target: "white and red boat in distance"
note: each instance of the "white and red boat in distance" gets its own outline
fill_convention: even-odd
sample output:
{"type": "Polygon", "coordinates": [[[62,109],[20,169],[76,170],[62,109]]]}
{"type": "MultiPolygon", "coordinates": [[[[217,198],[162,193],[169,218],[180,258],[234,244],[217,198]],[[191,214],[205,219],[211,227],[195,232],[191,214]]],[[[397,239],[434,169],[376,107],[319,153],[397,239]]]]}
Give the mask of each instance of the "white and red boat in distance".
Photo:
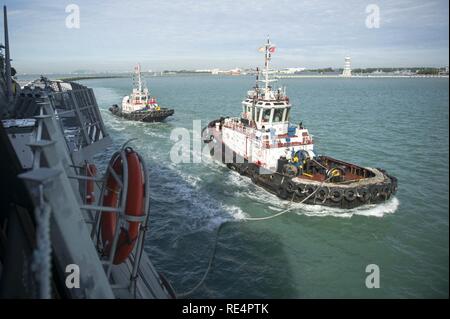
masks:
{"type": "Polygon", "coordinates": [[[149,91],[142,78],[140,64],[137,64],[134,69],[132,94],[123,97],[121,106],[116,105],[116,104],[109,108],[112,114],[130,120],[148,122],[159,122],[174,114],[174,110],[160,107],[156,100],[156,98],[151,96],[149,91]]]}
{"type": "Polygon", "coordinates": [[[388,200],[397,190],[397,179],[387,174],[384,170],[373,168],[365,168],[326,156],[317,156],[314,152],[314,142],[312,136],[302,123],[295,125],[291,124],[290,119],[292,105],[286,93],[286,87],[273,88],[272,83],[277,80],[271,78],[269,64],[276,47],[268,39],[266,44],[258,50],[264,53],[264,67],[261,72],[257,69],[256,85],[249,91],[242,103],[242,113],[240,117],[224,117],[210,122],[203,132],[204,143],[208,143],[211,155],[231,168],[252,179],[254,183],[277,195],[281,198],[309,204],[317,204],[347,208],[388,200]]]}

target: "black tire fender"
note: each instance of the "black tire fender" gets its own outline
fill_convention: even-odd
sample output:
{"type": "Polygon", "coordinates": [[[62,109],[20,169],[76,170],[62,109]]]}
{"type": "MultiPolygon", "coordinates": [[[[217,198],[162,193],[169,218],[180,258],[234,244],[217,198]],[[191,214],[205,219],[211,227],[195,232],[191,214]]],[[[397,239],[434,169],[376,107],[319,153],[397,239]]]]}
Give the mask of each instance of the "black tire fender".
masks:
{"type": "Polygon", "coordinates": [[[337,202],[336,203],[341,201],[343,197],[344,193],[342,189],[338,188],[335,188],[330,191],[330,195],[329,196],[333,202],[337,202]]]}
{"type": "Polygon", "coordinates": [[[255,172],[254,171],[251,175],[251,179],[254,184],[258,184],[258,176],[256,175],[259,175],[255,172]]]}
{"type": "Polygon", "coordinates": [[[304,190],[304,186],[303,184],[299,184],[296,189],[295,192],[296,197],[300,199],[304,198],[305,196],[304,190]]]}
{"type": "Polygon", "coordinates": [[[241,164],[240,166],[239,164],[239,168],[238,171],[240,175],[245,175],[248,169],[247,165],[245,164],[241,164]]]}
{"type": "Polygon", "coordinates": [[[306,185],[304,189],[304,191],[303,191],[306,196],[310,196],[316,189],[317,188],[312,185],[306,185]]]}
{"type": "Polygon", "coordinates": [[[372,201],[373,200],[377,199],[380,195],[380,190],[378,185],[372,185],[370,189],[371,197],[372,201]]]}
{"type": "Polygon", "coordinates": [[[315,197],[317,200],[324,201],[328,198],[330,191],[328,187],[326,187],[322,186],[316,193],[316,195],[315,197]]]}
{"type": "Polygon", "coordinates": [[[359,200],[363,202],[368,202],[371,198],[371,194],[370,190],[366,187],[361,187],[361,188],[357,190],[359,200]]]}
{"type": "Polygon", "coordinates": [[[385,198],[385,199],[389,199],[391,194],[391,185],[389,184],[385,184],[385,185],[381,187],[381,192],[382,196],[386,197],[385,198]]]}
{"type": "Polygon", "coordinates": [[[395,177],[391,177],[391,193],[394,194],[397,192],[398,188],[398,179],[395,177]]]}
{"type": "Polygon", "coordinates": [[[285,182],[286,186],[286,189],[288,193],[294,193],[297,188],[296,184],[291,180],[287,180],[289,181],[285,182]]]}
{"type": "Polygon", "coordinates": [[[357,191],[355,189],[351,188],[345,190],[344,195],[346,199],[346,200],[350,202],[355,200],[357,197],[357,191]]]}
{"type": "Polygon", "coordinates": [[[282,184],[278,189],[277,194],[277,196],[283,199],[287,199],[288,195],[285,185],[286,184],[282,184]]]}

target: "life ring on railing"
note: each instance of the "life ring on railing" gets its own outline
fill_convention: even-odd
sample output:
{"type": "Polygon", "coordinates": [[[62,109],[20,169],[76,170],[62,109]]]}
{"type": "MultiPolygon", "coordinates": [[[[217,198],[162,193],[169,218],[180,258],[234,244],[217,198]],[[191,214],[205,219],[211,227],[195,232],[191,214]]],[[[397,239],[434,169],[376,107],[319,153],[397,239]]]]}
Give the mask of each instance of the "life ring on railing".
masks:
{"type": "MultiPolygon", "coordinates": [[[[86,203],[88,204],[92,204],[95,202],[94,185],[94,180],[90,179],[86,181],[86,190],[85,195],[86,203]]],[[[95,165],[87,163],[85,166],[86,174],[87,177],[91,177],[91,178],[95,177],[97,173],[97,169],[95,165]]]]}
{"type": "MultiPolygon", "coordinates": [[[[127,193],[125,209],[125,215],[130,216],[140,216],[144,215],[144,184],[145,182],[143,169],[138,154],[129,148],[126,151],[128,171],[127,193]]],[[[138,238],[141,221],[126,221],[128,228],[120,227],[120,232],[117,243],[113,264],[117,265],[125,261],[131,253],[138,238]]],[[[118,221],[118,213],[114,212],[103,211],[100,222],[101,234],[105,255],[109,256],[111,250],[118,221]]],[[[103,206],[118,208],[121,189],[118,183],[109,170],[106,177],[106,190],[103,199],[103,206]]],[[[112,169],[119,176],[123,174],[123,163],[120,155],[117,155],[112,165],[112,169]]]]}

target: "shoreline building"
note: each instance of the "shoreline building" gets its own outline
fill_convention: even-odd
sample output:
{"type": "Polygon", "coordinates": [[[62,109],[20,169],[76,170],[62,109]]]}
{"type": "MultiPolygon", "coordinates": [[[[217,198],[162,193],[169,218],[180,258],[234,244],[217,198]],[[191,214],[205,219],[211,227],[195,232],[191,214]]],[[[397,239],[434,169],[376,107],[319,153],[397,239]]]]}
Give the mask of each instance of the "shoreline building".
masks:
{"type": "Polygon", "coordinates": [[[351,71],[351,58],[349,57],[345,57],[344,69],[343,70],[342,76],[345,77],[350,77],[352,76],[351,71]]]}

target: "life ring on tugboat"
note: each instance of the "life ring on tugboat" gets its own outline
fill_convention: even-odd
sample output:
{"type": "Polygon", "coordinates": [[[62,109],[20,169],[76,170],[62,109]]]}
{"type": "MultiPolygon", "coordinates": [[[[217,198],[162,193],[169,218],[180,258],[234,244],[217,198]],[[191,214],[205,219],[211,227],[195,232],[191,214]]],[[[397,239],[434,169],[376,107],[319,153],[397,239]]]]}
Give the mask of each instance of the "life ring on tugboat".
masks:
{"type": "MultiPolygon", "coordinates": [[[[86,181],[86,191],[85,195],[86,203],[90,205],[94,203],[95,202],[94,187],[94,180],[90,179],[86,181]]],[[[86,174],[86,176],[92,178],[96,176],[97,172],[96,165],[87,163],[85,166],[86,174]]]]}
{"type": "MultiPolygon", "coordinates": [[[[127,193],[125,211],[125,216],[140,216],[144,215],[144,184],[145,182],[143,169],[138,155],[130,148],[125,149],[126,155],[128,171],[127,193]]],[[[112,263],[116,265],[125,261],[133,250],[138,237],[141,222],[137,221],[126,221],[128,228],[120,226],[120,233],[117,242],[115,255],[112,263]]],[[[118,225],[118,212],[113,212],[103,211],[101,216],[100,223],[101,234],[105,255],[109,257],[112,246],[116,229],[118,225]]],[[[109,170],[106,177],[106,190],[103,199],[102,206],[116,208],[120,205],[119,201],[120,197],[121,189],[119,184],[112,174],[109,170]]],[[[119,176],[123,174],[123,164],[120,154],[115,159],[112,165],[112,169],[119,176]]]]}

